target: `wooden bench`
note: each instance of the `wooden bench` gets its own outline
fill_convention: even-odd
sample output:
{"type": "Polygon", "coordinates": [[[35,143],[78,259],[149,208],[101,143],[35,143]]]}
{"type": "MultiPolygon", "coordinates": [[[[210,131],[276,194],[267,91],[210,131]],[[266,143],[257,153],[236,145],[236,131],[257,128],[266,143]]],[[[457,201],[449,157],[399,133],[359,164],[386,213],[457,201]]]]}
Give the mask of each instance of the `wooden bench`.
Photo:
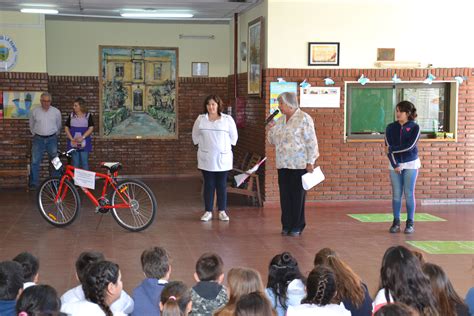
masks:
{"type": "Polygon", "coordinates": [[[31,147],[31,143],[30,139],[10,139],[8,140],[0,140],[0,148],[3,148],[0,152],[0,187],[7,188],[20,187],[24,187],[28,188],[29,177],[30,173],[31,147]]]}

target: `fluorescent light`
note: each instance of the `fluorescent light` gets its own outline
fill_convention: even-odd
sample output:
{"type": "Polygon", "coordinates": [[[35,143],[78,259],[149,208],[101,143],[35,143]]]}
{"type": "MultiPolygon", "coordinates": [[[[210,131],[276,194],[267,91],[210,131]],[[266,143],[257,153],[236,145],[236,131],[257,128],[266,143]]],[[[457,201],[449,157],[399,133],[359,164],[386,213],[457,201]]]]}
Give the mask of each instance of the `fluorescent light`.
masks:
{"type": "Polygon", "coordinates": [[[51,9],[33,8],[22,8],[20,11],[23,13],[32,13],[49,14],[58,14],[59,12],[59,11],[55,9],[51,9]]]}
{"type": "Polygon", "coordinates": [[[186,13],[176,13],[144,12],[123,12],[120,16],[127,18],[192,18],[194,14],[186,13]]]}

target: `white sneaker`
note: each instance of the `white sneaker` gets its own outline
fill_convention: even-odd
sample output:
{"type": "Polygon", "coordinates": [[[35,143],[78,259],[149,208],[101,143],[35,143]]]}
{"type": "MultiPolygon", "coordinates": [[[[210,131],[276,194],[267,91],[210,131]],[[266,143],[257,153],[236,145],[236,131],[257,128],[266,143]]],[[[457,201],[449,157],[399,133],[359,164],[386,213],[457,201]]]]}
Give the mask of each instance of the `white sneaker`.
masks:
{"type": "Polygon", "coordinates": [[[213,216],[212,212],[205,212],[203,216],[201,217],[201,221],[202,221],[206,222],[211,220],[213,216]]]}
{"type": "Polygon", "coordinates": [[[227,215],[225,211],[219,211],[219,220],[224,221],[229,221],[230,219],[228,215],[227,215]]]}

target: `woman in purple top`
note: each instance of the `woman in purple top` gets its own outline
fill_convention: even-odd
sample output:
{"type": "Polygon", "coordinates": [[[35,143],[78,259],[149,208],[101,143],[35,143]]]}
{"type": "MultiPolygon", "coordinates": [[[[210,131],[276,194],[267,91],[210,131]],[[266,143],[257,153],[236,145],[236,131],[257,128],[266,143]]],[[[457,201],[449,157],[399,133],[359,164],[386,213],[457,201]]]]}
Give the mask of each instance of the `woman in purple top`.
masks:
{"type": "Polygon", "coordinates": [[[72,163],[74,167],[89,170],[88,159],[89,153],[92,149],[91,135],[93,131],[94,127],[92,116],[88,111],[83,98],[79,97],[73,102],[73,112],[68,117],[65,124],[65,130],[67,137],[67,149],[75,148],[77,150],[72,153],[72,163]]]}

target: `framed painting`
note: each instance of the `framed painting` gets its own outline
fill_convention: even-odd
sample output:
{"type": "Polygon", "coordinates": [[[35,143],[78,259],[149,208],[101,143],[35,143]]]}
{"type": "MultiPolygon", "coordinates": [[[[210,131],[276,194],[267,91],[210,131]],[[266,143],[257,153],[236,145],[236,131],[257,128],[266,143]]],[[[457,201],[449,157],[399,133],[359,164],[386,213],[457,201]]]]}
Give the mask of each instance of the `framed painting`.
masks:
{"type": "Polygon", "coordinates": [[[253,96],[262,97],[262,70],[264,59],[264,46],[264,20],[262,16],[248,23],[248,60],[247,64],[248,82],[248,95],[253,96]]]}
{"type": "Polygon", "coordinates": [[[102,137],[111,138],[143,138],[178,139],[177,119],[178,115],[178,48],[140,47],[108,46],[99,46],[99,83],[100,133],[102,137]]]}
{"type": "Polygon", "coordinates": [[[192,62],[192,66],[191,68],[193,77],[208,77],[209,75],[209,63],[207,62],[192,62]]]}
{"type": "Polygon", "coordinates": [[[310,42],[308,46],[308,66],[339,66],[340,50],[339,43],[333,42],[310,42]]]}
{"type": "Polygon", "coordinates": [[[4,91],[2,96],[3,112],[3,117],[6,119],[28,119],[32,110],[36,107],[41,106],[40,99],[42,92],[40,91],[4,91]]]}

